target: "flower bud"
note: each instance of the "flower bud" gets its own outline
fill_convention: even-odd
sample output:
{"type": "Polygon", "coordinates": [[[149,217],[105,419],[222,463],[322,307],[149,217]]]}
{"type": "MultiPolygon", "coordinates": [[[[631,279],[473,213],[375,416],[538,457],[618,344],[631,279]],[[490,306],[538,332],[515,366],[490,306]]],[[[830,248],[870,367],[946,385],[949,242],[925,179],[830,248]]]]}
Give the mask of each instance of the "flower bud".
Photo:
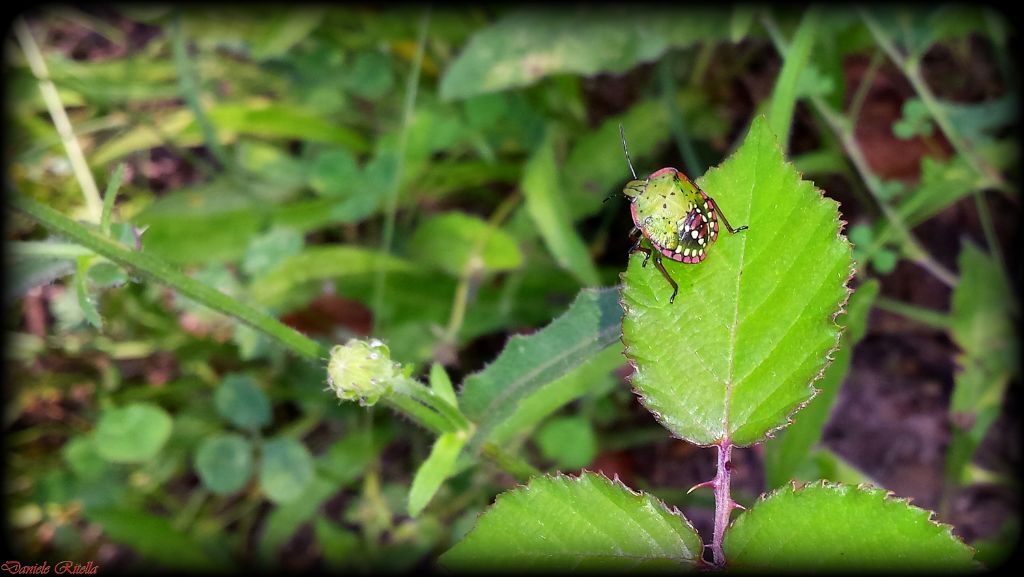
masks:
{"type": "Polygon", "coordinates": [[[358,400],[362,406],[370,406],[376,403],[382,395],[390,393],[396,378],[400,376],[399,365],[391,361],[389,348],[377,339],[363,340],[351,339],[344,345],[337,345],[332,348],[327,368],[329,386],[341,400],[358,400]]]}

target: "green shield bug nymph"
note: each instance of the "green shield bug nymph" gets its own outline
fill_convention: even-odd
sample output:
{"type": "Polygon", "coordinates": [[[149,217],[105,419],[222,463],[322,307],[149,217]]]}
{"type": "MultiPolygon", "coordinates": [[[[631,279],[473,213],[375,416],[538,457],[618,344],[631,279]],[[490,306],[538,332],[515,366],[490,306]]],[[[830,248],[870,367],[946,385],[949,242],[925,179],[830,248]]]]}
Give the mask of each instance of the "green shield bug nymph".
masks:
{"type": "Polygon", "coordinates": [[[630,200],[634,228],[630,235],[638,237],[629,254],[638,251],[645,252],[644,267],[653,254],[655,265],[674,290],[668,302],[673,303],[678,290],[677,284],[666,271],[662,262],[662,255],[675,261],[688,264],[697,264],[704,260],[710,247],[717,239],[720,219],[730,234],[747,229],[746,225],[735,228],[731,226],[715,201],[689,179],[686,175],[674,168],[661,168],[643,180],[638,179],[630,160],[623,127],[620,123],[620,134],[627,163],[634,179],[626,183],[623,192],[630,200]],[[645,238],[653,248],[641,246],[645,238]]]}

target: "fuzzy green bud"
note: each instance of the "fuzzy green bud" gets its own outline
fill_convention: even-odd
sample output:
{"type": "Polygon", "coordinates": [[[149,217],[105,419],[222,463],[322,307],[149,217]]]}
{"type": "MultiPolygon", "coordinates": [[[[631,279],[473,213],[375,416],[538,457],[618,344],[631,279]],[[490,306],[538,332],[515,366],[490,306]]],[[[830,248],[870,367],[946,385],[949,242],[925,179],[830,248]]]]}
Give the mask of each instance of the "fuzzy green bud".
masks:
{"type": "Polygon", "coordinates": [[[332,348],[327,368],[329,386],[341,400],[358,400],[361,405],[370,406],[376,403],[382,395],[390,393],[397,378],[401,376],[399,365],[391,361],[389,348],[377,339],[363,340],[351,339],[344,345],[337,345],[332,348]]]}

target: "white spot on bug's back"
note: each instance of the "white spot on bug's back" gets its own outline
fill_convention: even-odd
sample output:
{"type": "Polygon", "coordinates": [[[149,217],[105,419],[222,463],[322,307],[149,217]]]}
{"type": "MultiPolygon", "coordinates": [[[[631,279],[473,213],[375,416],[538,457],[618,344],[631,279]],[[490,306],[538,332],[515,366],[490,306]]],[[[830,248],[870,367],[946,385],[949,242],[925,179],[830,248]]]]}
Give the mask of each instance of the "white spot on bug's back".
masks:
{"type": "Polygon", "coordinates": [[[691,237],[695,239],[698,238],[698,232],[697,230],[693,230],[691,233],[691,237]]]}

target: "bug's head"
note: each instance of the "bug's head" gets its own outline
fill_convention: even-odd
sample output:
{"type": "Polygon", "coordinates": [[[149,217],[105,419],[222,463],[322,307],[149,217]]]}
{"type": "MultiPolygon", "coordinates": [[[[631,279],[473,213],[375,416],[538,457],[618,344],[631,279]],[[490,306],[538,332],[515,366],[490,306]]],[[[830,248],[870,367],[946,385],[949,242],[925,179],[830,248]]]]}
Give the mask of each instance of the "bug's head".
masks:
{"type": "Polygon", "coordinates": [[[631,199],[635,198],[644,192],[647,186],[647,180],[629,180],[623,189],[623,194],[631,199]]]}

